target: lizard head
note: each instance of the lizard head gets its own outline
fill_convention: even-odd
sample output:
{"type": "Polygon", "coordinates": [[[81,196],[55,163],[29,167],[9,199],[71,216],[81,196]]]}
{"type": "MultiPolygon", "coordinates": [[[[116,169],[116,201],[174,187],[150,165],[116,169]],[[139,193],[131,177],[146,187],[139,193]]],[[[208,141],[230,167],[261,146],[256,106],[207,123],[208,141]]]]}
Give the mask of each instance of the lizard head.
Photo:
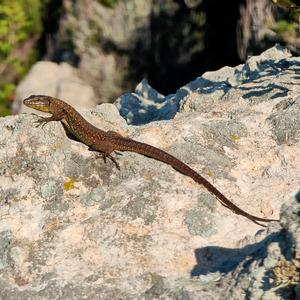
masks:
{"type": "Polygon", "coordinates": [[[28,107],[44,112],[51,113],[51,99],[53,99],[52,97],[44,95],[32,95],[27,98],[23,100],[24,105],[25,105],[28,107]]]}

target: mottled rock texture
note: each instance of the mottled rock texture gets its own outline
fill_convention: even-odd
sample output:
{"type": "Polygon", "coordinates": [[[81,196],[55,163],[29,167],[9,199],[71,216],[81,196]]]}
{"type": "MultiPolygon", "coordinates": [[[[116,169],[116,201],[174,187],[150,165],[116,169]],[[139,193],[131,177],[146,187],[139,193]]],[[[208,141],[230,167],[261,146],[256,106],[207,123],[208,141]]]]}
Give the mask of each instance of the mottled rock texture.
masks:
{"type": "MultiPolygon", "coordinates": [[[[147,102],[159,103],[154,121],[142,126],[127,125],[114,104],[104,104],[92,110],[81,110],[82,114],[94,125],[105,130],[114,130],[124,135],[159,147],[181,159],[208,179],[235,203],[252,214],[281,219],[265,228],[259,226],[221,206],[217,200],[202,187],[165,164],[134,153],[115,154],[121,166],[119,172],[110,160],[106,164],[82,144],[68,138],[60,123],[51,123],[42,128],[34,128],[35,116],[24,114],[0,119],[0,299],[11,299],[287,299],[299,296],[299,233],[300,131],[299,73],[300,61],[278,46],[236,68],[224,68],[216,72],[208,73],[183,87],[173,95],[166,96],[165,101],[172,99],[174,107],[168,115],[164,107],[163,96],[153,91],[136,94],[140,105],[145,107],[143,114],[147,114],[147,102]]],[[[131,120],[138,114],[139,110],[132,110],[131,120]]]]}

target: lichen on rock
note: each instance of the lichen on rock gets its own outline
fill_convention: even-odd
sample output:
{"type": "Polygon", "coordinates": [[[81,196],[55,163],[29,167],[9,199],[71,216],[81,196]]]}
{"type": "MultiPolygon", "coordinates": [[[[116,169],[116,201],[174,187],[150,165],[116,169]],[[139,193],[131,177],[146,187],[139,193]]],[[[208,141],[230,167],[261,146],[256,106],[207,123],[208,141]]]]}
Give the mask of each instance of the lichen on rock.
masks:
{"type": "Polygon", "coordinates": [[[159,298],[178,299],[241,299],[241,295],[253,299],[285,299],[299,294],[299,286],[294,279],[285,279],[286,269],[291,269],[299,256],[299,224],[300,140],[297,115],[300,115],[298,102],[299,86],[297,72],[300,62],[278,46],[231,70],[224,69],[206,74],[185,85],[174,94],[165,96],[155,92],[144,82],[135,93],[133,103],[118,102],[119,112],[113,104],[101,105],[94,109],[79,109],[80,113],[92,124],[104,130],[112,130],[130,138],[153,145],[170,153],[186,163],[206,178],[238,206],[250,213],[264,217],[280,218],[280,222],[274,222],[263,228],[223,207],[205,188],[163,163],[135,153],[114,154],[121,167],[119,172],[110,160],[106,164],[83,144],[68,138],[60,123],[52,122],[41,128],[34,127],[37,116],[29,114],[0,118],[0,299],[148,299],[159,298]],[[138,108],[142,107],[147,115],[147,105],[155,105],[155,115],[143,117],[138,108]],[[126,121],[121,117],[123,111],[127,113],[126,121]],[[132,125],[133,119],[143,126],[132,125]],[[271,281],[275,274],[276,283],[271,281]]]}

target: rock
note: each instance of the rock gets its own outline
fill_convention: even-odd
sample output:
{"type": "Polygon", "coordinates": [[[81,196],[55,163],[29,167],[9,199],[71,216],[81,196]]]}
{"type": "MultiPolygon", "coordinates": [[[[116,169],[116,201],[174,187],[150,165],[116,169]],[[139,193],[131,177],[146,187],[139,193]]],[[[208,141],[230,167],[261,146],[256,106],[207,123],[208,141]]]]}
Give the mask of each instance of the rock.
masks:
{"type": "Polygon", "coordinates": [[[57,43],[63,46],[66,43],[71,45],[74,52],[81,58],[78,66],[81,76],[94,88],[99,103],[114,101],[122,92],[125,88],[129,88],[128,82],[130,58],[132,49],[140,39],[143,48],[149,39],[145,37],[150,34],[150,26],[149,26],[152,7],[151,1],[139,0],[116,1],[113,9],[102,5],[101,1],[93,0],[87,1],[79,1],[73,2],[73,6],[65,15],[60,24],[57,43]]]}
{"type": "Polygon", "coordinates": [[[140,125],[148,123],[152,121],[164,120],[168,120],[174,117],[178,109],[177,104],[174,100],[174,95],[170,95],[166,97],[159,93],[154,89],[150,86],[147,80],[143,80],[136,88],[134,93],[127,93],[119,97],[115,102],[115,104],[119,110],[122,117],[126,120],[128,124],[136,125],[140,125]]]}
{"type": "MultiPolygon", "coordinates": [[[[262,102],[281,97],[287,96],[290,89],[291,79],[290,72],[296,72],[300,59],[296,57],[292,57],[288,50],[280,46],[274,46],[260,55],[251,57],[244,65],[240,65],[236,67],[224,67],[217,71],[204,73],[203,76],[197,78],[193,81],[182,87],[174,94],[164,96],[160,94],[150,86],[146,80],[142,81],[137,87],[135,93],[128,93],[119,97],[115,103],[128,124],[139,125],[158,120],[168,120],[173,118],[177,112],[189,112],[193,111],[204,112],[213,111],[217,108],[221,107],[220,102],[224,107],[224,102],[233,98],[242,99],[253,102],[262,102]],[[268,75],[269,80],[262,80],[268,75]]],[[[294,128],[290,128],[291,134],[297,133],[298,127],[298,115],[296,109],[296,115],[291,117],[295,120],[294,128]]],[[[283,131],[285,130],[284,124],[273,121],[275,127],[281,126],[283,131]]],[[[288,113],[284,118],[289,119],[288,113]]],[[[279,142],[280,140],[284,137],[279,137],[279,142]]]]}
{"type": "Polygon", "coordinates": [[[33,94],[42,94],[64,99],[70,104],[76,107],[91,107],[95,105],[96,98],[92,87],[78,77],[76,69],[66,63],[58,64],[47,61],[40,61],[33,66],[28,74],[20,83],[17,88],[15,100],[13,106],[13,113],[32,112],[32,110],[22,105],[22,100],[33,94]]]}
{"type": "MultiPolygon", "coordinates": [[[[210,181],[231,200],[244,210],[263,217],[280,218],[280,222],[274,222],[263,228],[223,207],[205,188],[163,163],[134,153],[126,152],[114,155],[122,168],[119,172],[109,159],[106,164],[84,145],[68,138],[60,123],[49,123],[43,129],[32,126],[37,117],[27,114],[0,118],[0,298],[7,299],[238,299],[245,297],[252,299],[289,299],[299,294],[298,276],[300,251],[299,193],[300,171],[300,139],[298,123],[299,108],[298,101],[299,88],[297,72],[300,62],[296,57],[283,58],[270,64],[272,50],[265,59],[263,53],[257,70],[235,86],[228,84],[217,71],[215,79],[199,78],[183,87],[172,96],[179,109],[175,117],[141,126],[128,125],[113,104],[102,105],[93,110],[79,110],[92,124],[104,130],[113,130],[121,134],[163,149],[182,160],[210,181]],[[257,97],[257,91],[262,91],[264,86],[263,97],[257,97]],[[286,93],[277,94],[283,85],[286,93]]],[[[147,100],[163,108],[167,99],[143,82],[135,93],[138,105],[144,108],[147,100]]]]}
{"type": "Polygon", "coordinates": [[[175,96],[180,107],[180,111],[212,111],[221,104],[234,97],[237,99],[243,99],[248,102],[270,102],[270,100],[287,96],[291,88],[291,84],[295,78],[290,75],[297,72],[300,59],[297,57],[291,57],[291,54],[284,48],[280,46],[275,46],[261,54],[262,55],[250,57],[244,65],[240,65],[234,68],[225,67],[215,72],[208,72],[180,89],[175,96]]]}

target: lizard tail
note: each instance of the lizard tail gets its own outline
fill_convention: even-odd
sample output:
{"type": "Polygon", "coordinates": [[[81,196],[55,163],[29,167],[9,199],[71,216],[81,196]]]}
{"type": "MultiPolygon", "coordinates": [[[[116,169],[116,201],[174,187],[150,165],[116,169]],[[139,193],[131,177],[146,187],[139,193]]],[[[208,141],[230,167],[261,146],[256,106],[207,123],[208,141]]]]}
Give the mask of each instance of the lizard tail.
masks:
{"type": "Polygon", "coordinates": [[[151,145],[124,138],[116,138],[117,142],[114,144],[114,150],[135,152],[143,155],[163,162],[171,166],[178,171],[183,174],[191,178],[196,182],[202,185],[211,193],[216,196],[221,204],[235,213],[243,216],[249,219],[255,223],[262,226],[259,222],[264,222],[279,221],[275,219],[270,219],[258,217],[248,213],[237,206],[233,203],[224,195],[207,180],[187,165],[180,160],[168,153],[151,145]]]}

